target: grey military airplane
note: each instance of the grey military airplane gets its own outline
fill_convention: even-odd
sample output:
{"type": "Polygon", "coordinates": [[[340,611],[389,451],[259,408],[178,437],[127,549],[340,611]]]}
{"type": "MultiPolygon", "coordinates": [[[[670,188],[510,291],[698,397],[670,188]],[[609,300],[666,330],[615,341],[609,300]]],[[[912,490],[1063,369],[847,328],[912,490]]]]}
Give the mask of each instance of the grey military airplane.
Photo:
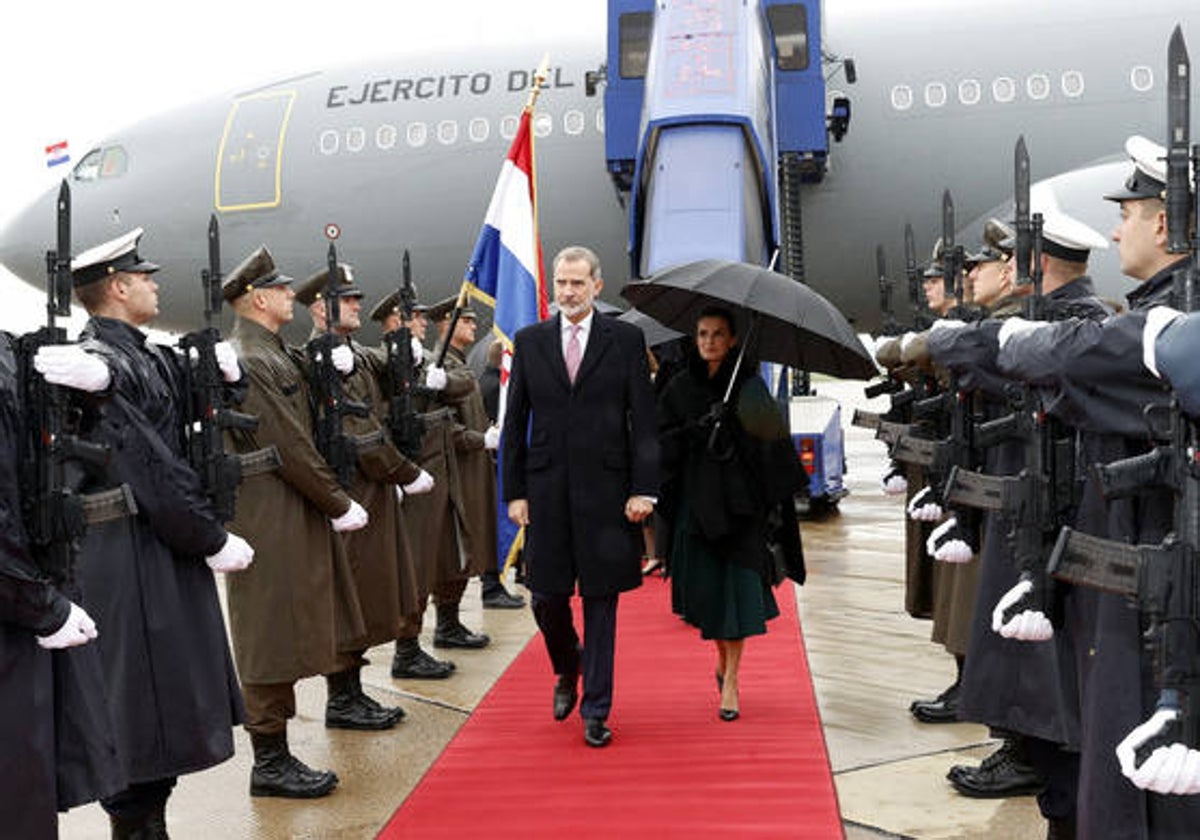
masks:
{"type": "MultiPolygon", "coordinates": [[[[147,228],[142,247],[167,269],[161,292],[161,327],[186,330],[202,317],[199,271],[206,261],[206,222],[214,209],[220,219],[224,254],[230,265],[259,244],[268,243],[284,270],[301,278],[322,267],[329,233],[373,300],[397,286],[402,250],[410,249],[422,300],[436,300],[457,290],[539,58],[547,52],[553,60],[535,121],[541,234],[546,254],[574,241],[593,244],[602,256],[611,299],[630,276],[628,207],[605,170],[604,101],[592,84],[606,56],[603,32],[535,32],[509,49],[441,55],[410,55],[325,69],[178,108],[116,133],[87,153],[69,174],[74,203],[74,241],[81,249],[138,226],[147,228]]],[[[1200,41],[1200,13],[1194,0],[1057,0],[1037,5],[1020,0],[833,3],[824,10],[822,53],[828,103],[848,98],[854,113],[844,139],[831,143],[825,176],[801,192],[806,279],[864,331],[879,325],[875,243],[884,244],[889,266],[903,266],[903,226],[910,221],[926,252],[940,229],[941,191],[952,189],[962,225],[958,241],[973,245],[985,216],[1001,212],[1012,191],[1012,144],[1023,133],[1030,150],[1034,177],[1055,177],[1062,206],[1107,234],[1117,216],[1098,197],[1120,180],[1123,141],[1132,133],[1163,137],[1167,37],[1178,22],[1194,44],[1200,41]],[[841,59],[854,58],[854,75],[841,59]]],[[[55,230],[52,192],[35,200],[0,233],[0,262],[26,281],[40,286],[55,230]]],[[[1095,271],[1104,294],[1118,298],[1131,288],[1110,256],[1095,271]]]]}

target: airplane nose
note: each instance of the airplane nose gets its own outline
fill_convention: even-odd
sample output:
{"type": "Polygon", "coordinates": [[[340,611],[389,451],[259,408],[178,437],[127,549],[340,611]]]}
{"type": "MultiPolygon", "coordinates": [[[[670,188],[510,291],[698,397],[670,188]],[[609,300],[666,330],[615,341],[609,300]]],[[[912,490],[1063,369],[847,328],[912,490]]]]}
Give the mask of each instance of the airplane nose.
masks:
{"type": "Polygon", "coordinates": [[[56,201],[57,189],[49,190],[9,218],[0,229],[0,264],[28,283],[41,287],[44,283],[46,269],[45,256],[47,251],[55,248],[56,226],[56,201]]]}

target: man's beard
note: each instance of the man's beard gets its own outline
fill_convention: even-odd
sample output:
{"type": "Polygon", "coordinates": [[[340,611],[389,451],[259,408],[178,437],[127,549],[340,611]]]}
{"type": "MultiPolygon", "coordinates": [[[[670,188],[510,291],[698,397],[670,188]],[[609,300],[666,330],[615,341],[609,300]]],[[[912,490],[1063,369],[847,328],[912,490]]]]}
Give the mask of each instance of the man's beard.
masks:
{"type": "Polygon", "coordinates": [[[579,302],[569,305],[560,303],[559,307],[562,314],[570,318],[585,314],[591,306],[591,300],[579,302]]]}

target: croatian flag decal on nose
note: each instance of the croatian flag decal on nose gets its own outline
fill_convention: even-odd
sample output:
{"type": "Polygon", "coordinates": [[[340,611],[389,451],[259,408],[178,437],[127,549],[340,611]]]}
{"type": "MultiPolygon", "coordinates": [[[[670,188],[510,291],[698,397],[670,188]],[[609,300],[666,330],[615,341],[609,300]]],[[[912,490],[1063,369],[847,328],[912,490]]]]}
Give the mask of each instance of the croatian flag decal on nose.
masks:
{"type": "Polygon", "coordinates": [[[70,156],[68,149],[68,141],[64,140],[55,144],[51,145],[45,147],[46,157],[46,164],[48,168],[69,162],[70,156]]]}

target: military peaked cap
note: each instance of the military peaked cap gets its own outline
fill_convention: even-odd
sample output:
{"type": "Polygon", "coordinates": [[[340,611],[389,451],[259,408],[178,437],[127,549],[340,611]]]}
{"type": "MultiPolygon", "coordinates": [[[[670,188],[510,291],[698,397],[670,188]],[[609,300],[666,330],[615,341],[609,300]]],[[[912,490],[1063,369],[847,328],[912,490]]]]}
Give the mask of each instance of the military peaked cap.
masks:
{"type": "MultiPolygon", "coordinates": [[[[382,323],[391,314],[400,312],[400,303],[399,290],[395,290],[385,297],[370,311],[369,316],[371,320],[377,321],[382,323]]],[[[414,313],[427,311],[428,307],[424,304],[414,303],[413,308],[414,313]]]]}
{"type": "Polygon", "coordinates": [[[287,285],[293,283],[293,278],[279,272],[267,247],[263,245],[254,251],[227,275],[222,286],[222,293],[225,300],[230,302],[253,289],[287,285]]]}
{"type": "MultiPolygon", "coordinates": [[[[307,278],[296,292],[296,300],[306,306],[324,298],[329,284],[329,271],[327,267],[307,278]]],[[[352,266],[345,263],[338,263],[339,283],[339,297],[362,297],[364,292],[354,283],[354,274],[352,266]]]]}
{"type": "Polygon", "coordinates": [[[160,266],[142,259],[137,252],[137,244],[144,232],[143,228],[139,227],[125,234],[87,250],[72,260],[71,266],[73,282],[76,287],[87,285],[120,272],[133,273],[153,273],[159,270],[160,266]]]}

